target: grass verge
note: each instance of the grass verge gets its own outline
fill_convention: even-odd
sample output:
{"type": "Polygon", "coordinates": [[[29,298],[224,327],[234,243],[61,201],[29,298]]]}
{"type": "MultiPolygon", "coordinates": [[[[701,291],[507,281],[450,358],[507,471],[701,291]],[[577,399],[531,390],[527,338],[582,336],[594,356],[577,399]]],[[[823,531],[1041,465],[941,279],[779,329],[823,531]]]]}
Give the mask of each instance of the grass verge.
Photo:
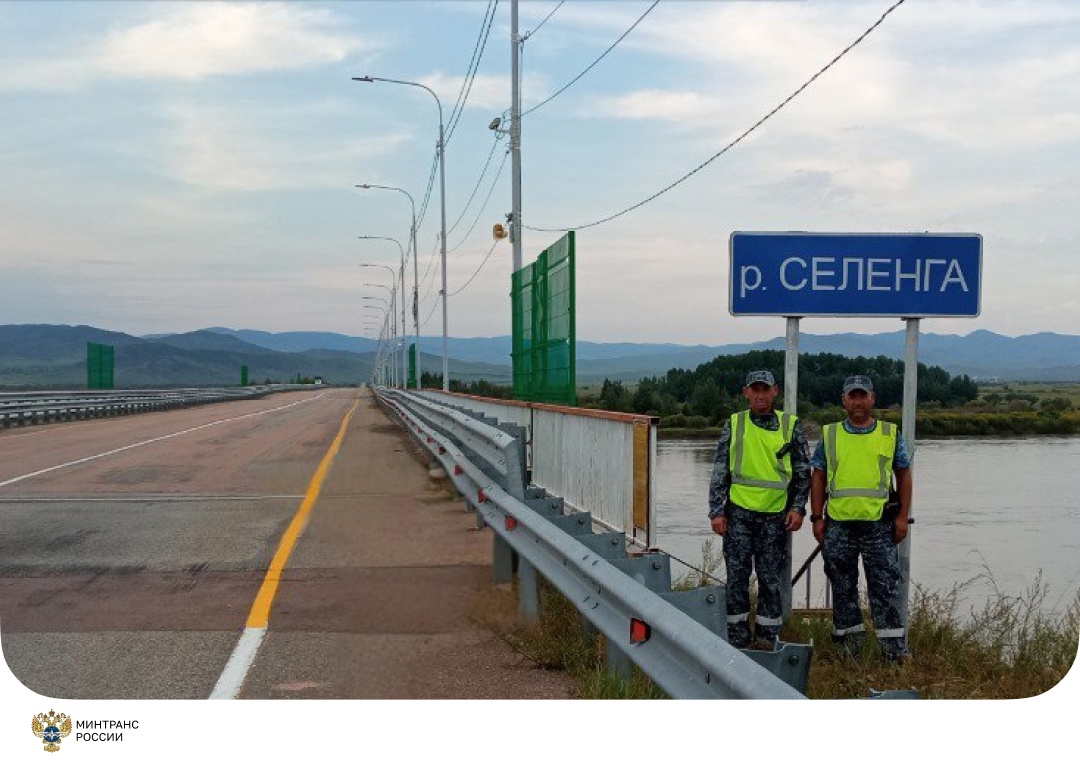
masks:
{"type": "MultiPolygon", "coordinates": [[[[927,592],[915,585],[910,610],[909,644],[913,657],[901,666],[886,662],[879,654],[869,621],[866,649],[861,657],[850,657],[835,649],[831,641],[831,623],[828,611],[794,612],[781,636],[784,641],[815,644],[806,695],[815,699],[867,698],[874,691],[914,689],[925,699],[1023,699],[1044,693],[1062,680],[1076,659],[1080,637],[1080,592],[1062,615],[1044,614],[1048,588],[1039,578],[1022,596],[1012,597],[999,593],[979,609],[962,612],[960,603],[969,581],[944,594],[927,592]]],[[[636,668],[628,681],[608,672],[605,641],[558,591],[544,582],[541,586],[541,612],[537,624],[522,624],[515,616],[487,617],[475,618],[502,637],[513,649],[542,669],[567,671],[575,682],[581,699],[659,699],[667,696],[636,668]]],[[[516,592],[507,586],[500,590],[512,608],[516,607],[516,592]]]]}

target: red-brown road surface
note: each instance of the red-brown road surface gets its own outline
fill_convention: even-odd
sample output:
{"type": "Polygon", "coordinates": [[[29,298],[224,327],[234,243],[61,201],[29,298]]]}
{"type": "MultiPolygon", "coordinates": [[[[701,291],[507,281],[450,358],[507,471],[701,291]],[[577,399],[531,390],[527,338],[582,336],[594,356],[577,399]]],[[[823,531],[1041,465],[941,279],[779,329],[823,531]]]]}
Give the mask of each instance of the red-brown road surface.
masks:
{"type": "MultiPolygon", "coordinates": [[[[57,698],[202,698],[209,697],[240,637],[270,561],[358,392],[318,389],[168,412],[0,431],[0,641],[10,670],[31,690],[57,698]]],[[[268,630],[239,694],[245,698],[565,698],[574,694],[568,677],[535,669],[467,616],[474,598],[491,585],[491,532],[475,529],[475,517],[433,485],[417,449],[363,392],[306,527],[287,564],[271,610],[268,630]]]]}

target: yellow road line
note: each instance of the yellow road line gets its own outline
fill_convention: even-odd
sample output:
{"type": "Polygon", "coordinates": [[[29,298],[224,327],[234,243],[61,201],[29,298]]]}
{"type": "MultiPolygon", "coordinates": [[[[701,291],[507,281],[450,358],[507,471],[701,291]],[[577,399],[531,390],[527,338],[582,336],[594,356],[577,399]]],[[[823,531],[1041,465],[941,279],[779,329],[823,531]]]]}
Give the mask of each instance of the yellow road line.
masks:
{"type": "Polygon", "coordinates": [[[281,575],[297,541],[306,525],[308,517],[319,495],[323,483],[333,461],[343,441],[348,424],[360,403],[358,399],[342,420],[338,433],[319,465],[308,487],[304,498],[297,512],[283,536],[268,569],[250,612],[246,624],[246,628],[267,628],[270,610],[279,584],[281,575]]]}

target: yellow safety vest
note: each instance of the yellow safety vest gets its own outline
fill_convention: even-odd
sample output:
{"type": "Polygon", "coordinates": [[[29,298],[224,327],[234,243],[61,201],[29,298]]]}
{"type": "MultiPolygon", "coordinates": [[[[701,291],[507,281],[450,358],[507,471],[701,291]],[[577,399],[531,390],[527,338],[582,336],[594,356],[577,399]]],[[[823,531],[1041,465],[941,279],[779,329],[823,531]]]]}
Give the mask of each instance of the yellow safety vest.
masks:
{"type": "Polygon", "coordinates": [[[771,431],[751,423],[749,410],[731,415],[731,439],[729,453],[729,466],[731,474],[730,500],[743,508],[764,513],[775,513],[783,510],[787,501],[787,489],[791,479],[791,462],[790,451],[778,460],[776,454],[790,441],[796,420],[794,414],[778,413],[780,428],[776,431],[771,431]]]}
{"type": "Polygon", "coordinates": [[[837,520],[866,520],[875,521],[881,519],[891,483],[892,466],[897,442],[897,428],[889,422],[879,421],[877,426],[871,433],[853,434],[846,431],[841,423],[825,425],[822,430],[826,458],[828,499],[827,512],[830,517],[837,520]]]}

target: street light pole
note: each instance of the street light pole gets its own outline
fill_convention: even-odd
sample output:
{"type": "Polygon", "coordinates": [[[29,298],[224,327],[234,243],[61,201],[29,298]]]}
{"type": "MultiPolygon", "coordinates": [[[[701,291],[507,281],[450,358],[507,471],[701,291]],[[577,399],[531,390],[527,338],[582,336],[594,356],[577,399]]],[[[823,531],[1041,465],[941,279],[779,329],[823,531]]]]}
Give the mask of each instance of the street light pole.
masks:
{"type": "Polygon", "coordinates": [[[382,303],[385,307],[385,316],[384,321],[388,323],[390,327],[388,333],[389,354],[390,362],[390,386],[396,386],[396,364],[395,360],[396,342],[396,321],[394,317],[394,292],[391,292],[390,301],[385,300],[380,297],[373,297],[365,295],[360,296],[362,300],[382,303]]]}
{"type": "MultiPolygon", "coordinates": [[[[360,263],[359,267],[376,267],[386,269],[391,275],[392,283],[395,287],[396,292],[396,275],[392,267],[373,263],[360,263]]],[[[404,254],[400,242],[393,238],[388,237],[368,236],[358,236],[362,239],[386,240],[394,242],[398,247],[403,260],[404,254]]],[[[406,329],[403,315],[402,330],[404,336],[406,329]]],[[[396,337],[396,319],[394,319],[394,333],[396,337]]],[[[404,377],[402,377],[403,382],[402,387],[404,388],[404,377]]],[[[402,284],[402,290],[404,290],[404,284],[402,284]]],[[[391,363],[394,362],[392,357],[391,363]]],[[[393,316],[393,311],[390,315],[393,316]]]]}
{"type": "Polygon", "coordinates": [[[421,83],[391,79],[366,76],[351,78],[355,81],[364,82],[386,82],[422,88],[434,98],[439,111],[439,140],[437,149],[440,169],[441,244],[442,286],[441,290],[443,326],[443,391],[449,391],[448,358],[447,258],[446,245],[446,210],[445,187],[445,144],[443,114],[441,103],[437,95],[428,87],[421,83]]]}
{"type": "Polygon", "coordinates": [[[512,0],[511,5],[512,82],[511,122],[510,131],[510,145],[512,165],[512,222],[510,230],[510,238],[512,246],[512,272],[517,272],[522,268],[523,248],[522,238],[523,232],[522,217],[521,137],[520,76],[519,70],[521,41],[518,28],[518,0],[512,0]]]}
{"type": "MultiPolygon", "coordinates": [[[[414,266],[414,284],[412,306],[415,335],[415,386],[418,390],[421,386],[421,356],[418,314],[419,309],[418,302],[418,256],[416,244],[416,217],[414,199],[404,188],[371,184],[357,184],[356,187],[364,189],[379,189],[396,191],[402,193],[408,198],[411,208],[411,243],[414,266]]],[[[407,333],[405,326],[404,308],[403,304],[403,336],[407,333]]],[[[402,290],[404,294],[404,268],[402,274],[402,290]]]]}

